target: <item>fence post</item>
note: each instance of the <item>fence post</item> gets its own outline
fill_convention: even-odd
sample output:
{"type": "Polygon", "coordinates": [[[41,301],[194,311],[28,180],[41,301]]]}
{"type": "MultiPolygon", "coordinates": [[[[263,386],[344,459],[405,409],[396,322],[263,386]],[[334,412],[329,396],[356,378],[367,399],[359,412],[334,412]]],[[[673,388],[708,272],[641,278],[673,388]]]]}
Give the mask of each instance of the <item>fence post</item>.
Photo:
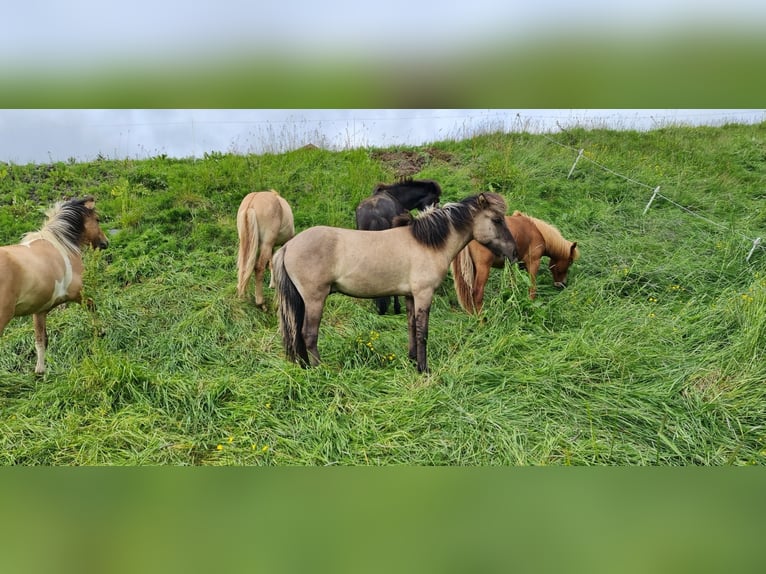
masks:
{"type": "Polygon", "coordinates": [[[567,179],[571,178],[571,177],[576,166],[578,162],[582,156],[584,152],[584,149],[580,149],[577,157],[574,162],[573,166],[571,168],[567,177],[567,179]]]}
{"type": "Polygon", "coordinates": [[[657,186],[654,190],[652,195],[644,210],[642,215],[645,215],[648,211],[652,203],[659,192],[661,186],[657,186]]]}

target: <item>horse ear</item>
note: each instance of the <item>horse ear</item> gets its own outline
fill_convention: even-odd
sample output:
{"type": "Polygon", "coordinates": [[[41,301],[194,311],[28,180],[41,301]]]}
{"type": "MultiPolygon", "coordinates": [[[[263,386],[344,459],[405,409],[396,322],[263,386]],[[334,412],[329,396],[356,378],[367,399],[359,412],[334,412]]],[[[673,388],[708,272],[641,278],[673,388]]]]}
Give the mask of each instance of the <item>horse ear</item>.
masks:
{"type": "Polygon", "coordinates": [[[91,210],[95,208],[95,198],[92,196],[88,196],[84,198],[83,204],[87,209],[91,209],[91,210]]]}
{"type": "Polygon", "coordinates": [[[488,201],[484,193],[480,193],[477,199],[477,203],[480,208],[484,208],[488,205],[488,201]]]}
{"type": "Polygon", "coordinates": [[[573,260],[577,259],[577,258],[579,254],[577,248],[577,242],[573,242],[571,245],[570,250],[570,258],[573,260]]]}

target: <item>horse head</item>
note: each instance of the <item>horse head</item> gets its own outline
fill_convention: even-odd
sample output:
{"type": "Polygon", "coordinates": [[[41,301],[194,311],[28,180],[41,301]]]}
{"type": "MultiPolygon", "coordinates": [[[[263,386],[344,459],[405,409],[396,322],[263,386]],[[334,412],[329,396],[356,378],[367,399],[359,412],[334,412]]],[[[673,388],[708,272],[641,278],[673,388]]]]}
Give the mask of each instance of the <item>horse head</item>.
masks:
{"type": "Polygon", "coordinates": [[[95,200],[91,195],[82,200],[82,204],[84,209],[83,220],[83,230],[80,243],[83,245],[89,245],[95,249],[103,249],[107,248],[109,241],[100,226],[100,219],[98,214],[95,209],[95,200]]]}
{"type": "Polygon", "coordinates": [[[482,193],[476,198],[477,211],[474,216],[473,225],[473,233],[474,239],[491,250],[494,254],[504,257],[512,263],[518,259],[515,241],[505,221],[506,202],[499,194],[491,193],[482,193]]]}
{"type": "Polygon", "coordinates": [[[563,257],[557,256],[550,256],[549,267],[552,274],[554,286],[560,289],[566,288],[566,286],[568,271],[574,260],[578,259],[579,253],[577,246],[577,242],[572,242],[568,255],[563,257]]]}

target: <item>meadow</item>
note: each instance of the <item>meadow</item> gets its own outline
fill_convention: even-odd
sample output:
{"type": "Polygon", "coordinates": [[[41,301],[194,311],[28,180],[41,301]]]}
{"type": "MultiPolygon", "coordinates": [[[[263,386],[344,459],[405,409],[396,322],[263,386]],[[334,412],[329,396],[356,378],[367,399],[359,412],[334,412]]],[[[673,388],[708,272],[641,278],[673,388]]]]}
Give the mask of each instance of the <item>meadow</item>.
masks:
{"type": "Polygon", "coordinates": [[[751,241],[766,229],[766,124],[711,127],[664,126],[647,132],[580,127],[551,135],[489,131],[421,146],[330,150],[312,146],[274,154],[211,153],[199,158],[109,159],[23,165],[0,163],[0,244],[17,243],[23,233],[40,228],[46,207],[64,197],[93,194],[112,243],[108,250],[86,253],[85,296],[95,300],[95,311],[73,304],[49,314],[48,372],[35,377],[32,318],[14,318],[0,339],[0,464],[32,465],[762,465],[766,459],[766,251],[757,247],[748,261],[751,241]],[[274,290],[266,289],[270,313],[236,297],[236,209],[247,192],[274,188],[292,204],[297,231],[318,224],[354,227],[354,207],[377,184],[404,176],[435,179],[441,184],[445,203],[483,191],[501,192],[510,206],[553,223],[582,250],[565,290],[555,290],[546,269],[538,276],[538,299],[527,299],[527,276],[515,267],[492,271],[481,316],[471,316],[459,309],[449,275],[433,300],[428,349],[431,374],[420,376],[408,360],[405,315],[377,316],[371,302],[333,294],[328,300],[319,334],[323,365],[307,370],[285,360],[273,310],[274,290]],[[658,197],[644,215],[653,186],[677,204],[658,197]],[[585,160],[568,176],[578,149],[584,149],[585,160]]]}

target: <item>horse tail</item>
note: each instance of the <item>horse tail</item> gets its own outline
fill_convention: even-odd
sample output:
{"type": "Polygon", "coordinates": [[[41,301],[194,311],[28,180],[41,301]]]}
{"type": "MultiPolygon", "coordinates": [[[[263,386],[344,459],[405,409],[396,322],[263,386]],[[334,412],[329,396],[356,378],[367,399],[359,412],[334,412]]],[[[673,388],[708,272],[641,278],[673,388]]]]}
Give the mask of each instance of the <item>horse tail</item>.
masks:
{"type": "Polygon", "coordinates": [[[453,260],[451,264],[453,280],[458,301],[461,307],[469,313],[476,313],[473,297],[473,292],[475,288],[475,267],[474,262],[468,247],[464,247],[456,256],[453,260]]]}
{"type": "Polygon", "coordinates": [[[305,304],[303,299],[289,275],[285,267],[284,260],[286,246],[284,246],[273,255],[272,268],[273,279],[276,289],[276,298],[278,311],[279,327],[285,353],[288,359],[295,362],[302,362],[303,366],[309,364],[308,354],[302,332],[305,314],[305,304]]]}
{"type": "Polygon", "coordinates": [[[259,244],[259,231],[257,217],[254,209],[247,208],[238,213],[237,218],[237,226],[239,238],[239,248],[237,264],[238,272],[238,278],[237,293],[240,298],[244,298],[246,294],[247,284],[255,268],[257,255],[259,244]]]}

